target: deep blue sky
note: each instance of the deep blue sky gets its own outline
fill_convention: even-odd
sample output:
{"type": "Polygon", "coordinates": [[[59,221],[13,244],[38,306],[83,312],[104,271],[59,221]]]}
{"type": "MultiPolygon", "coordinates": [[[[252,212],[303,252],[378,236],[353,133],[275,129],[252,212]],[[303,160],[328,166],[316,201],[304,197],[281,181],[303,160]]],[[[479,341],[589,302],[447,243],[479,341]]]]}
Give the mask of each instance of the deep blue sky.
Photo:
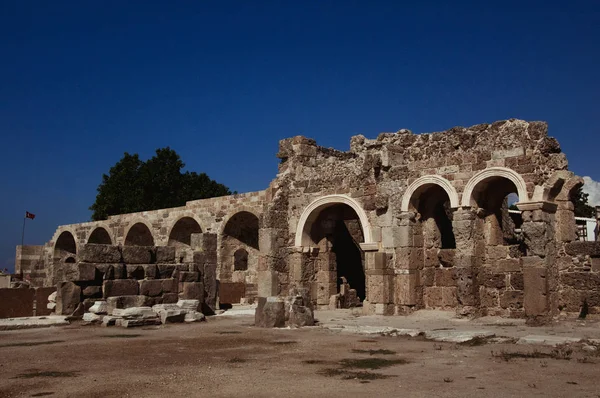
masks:
{"type": "Polygon", "coordinates": [[[558,137],[574,172],[600,180],[597,164],[600,109],[600,1],[481,2],[321,1],[162,1],[46,1],[0,0],[0,127],[2,147],[0,163],[0,267],[13,266],[14,248],[20,241],[23,216],[26,209],[38,216],[27,224],[26,244],[42,244],[50,239],[57,225],[87,221],[101,176],[127,151],[149,158],[157,147],[170,146],[180,154],[190,170],[202,172],[240,192],[264,189],[277,171],[277,140],[302,133],[324,145],[347,150],[351,134],[374,137],[380,132],[407,128],[421,133],[514,117],[549,122],[551,135],[558,137]]]}

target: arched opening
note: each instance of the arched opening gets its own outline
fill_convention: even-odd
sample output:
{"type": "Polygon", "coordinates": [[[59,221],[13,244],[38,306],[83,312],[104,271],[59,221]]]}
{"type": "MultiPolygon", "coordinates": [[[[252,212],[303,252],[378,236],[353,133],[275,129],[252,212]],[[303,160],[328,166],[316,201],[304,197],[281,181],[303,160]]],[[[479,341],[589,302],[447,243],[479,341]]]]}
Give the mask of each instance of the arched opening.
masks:
{"type": "Polygon", "coordinates": [[[456,243],[452,225],[452,211],[449,197],[447,193],[441,186],[434,184],[425,184],[416,189],[410,199],[410,208],[418,213],[423,235],[424,247],[428,248],[447,249],[456,249],[456,243]]]}
{"type": "Polygon", "coordinates": [[[191,238],[192,234],[198,233],[202,233],[202,229],[198,223],[194,218],[190,217],[183,217],[176,222],[172,228],[169,236],[168,245],[171,246],[184,246],[191,247],[191,238]]]}
{"type": "Polygon", "coordinates": [[[500,176],[492,176],[480,181],[473,189],[472,194],[471,204],[479,208],[479,212],[480,217],[483,221],[483,234],[485,238],[485,244],[494,246],[503,245],[519,245],[523,242],[519,227],[522,223],[520,212],[516,213],[509,211],[512,205],[520,200],[518,189],[514,182],[507,178],[500,176]]]}
{"type": "Polygon", "coordinates": [[[221,262],[220,277],[222,282],[246,282],[246,271],[251,271],[255,273],[258,257],[259,220],[257,216],[247,211],[242,211],[233,215],[226,223],[223,229],[221,244],[221,262]]]}
{"type": "Polygon", "coordinates": [[[112,244],[112,240],[109,234],[104,227],[98,227],[93,230],[88,239],[88,243],[99,244],[110,245],[112,244]]]}
{"type": "Polygon", "coordinates": [[[248,253],[246,249],[240,248],[234,252],[234,271],[247,271],[248,267],[248,253]]]}
{"type": "Polygon", "coordinates": [[[53,256],[55,260],[58,260],[62,262],[66,262],[70,258],[75,259],[77,250],[77,247],[75,239],[71,232],[67,231],[63,231],[59,236],[55,243],[53,256]]]}
{"type": "Polygon", "coordinates": [[[125,246],[154,246],[154,239],[152,234],[149,228],[143,222],[138,222],[131,227],[128,232],[125,239],[125,246]]]}
{"type": "MultiPolygon", "coordinates": [[[[364,300],[366,295],[366,285],[364,267],[364,254],[359,245],[365,241],[363,226],[356,211],[347,204],[339,203],[329,203],[314,210],[308,220],[307,229],[310,246],[315,246],[319,248],[317,256],[319,266],[315,267],[314,281],[317,285],[317,290],[324,290],[317,295],[326,295],[325,298],[340,293],[340,288],[346,280],[359,301],[364,300]]],[[[351,301],[342,299],[342,302],[351,303],[351,301]]]]}

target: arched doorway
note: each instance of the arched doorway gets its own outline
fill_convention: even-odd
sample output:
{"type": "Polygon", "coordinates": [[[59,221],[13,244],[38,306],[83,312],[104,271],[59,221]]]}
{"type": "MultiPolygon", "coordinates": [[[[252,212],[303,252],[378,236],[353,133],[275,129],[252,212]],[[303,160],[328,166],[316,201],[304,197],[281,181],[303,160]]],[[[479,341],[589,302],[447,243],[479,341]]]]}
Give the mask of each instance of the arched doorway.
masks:
{"type": "Polygon", "coordinates": [[[107,230],[103,227],[98,227],[93,230],[88,239],[87,243],[99,244],[110,245],[112,244],[112,240],[107,230]]]}
{"type": "Polygon", "coordinates": [[[312,203],[302,215],[296,236],[296,242],[305,247],[311,247],[317,250],[309,251],[311,257],[306,260],[312,264],[305,268],[308,275],[303,276],[303,282],[311,289],[313,301],[320,306],[329,305],[332,296],[340,294],[349,294],[349,297],[341,297],[341,307],[357,305],[366,298],[365,256],[360,244],[366,243],[366,235],[371,236],[362,221],[368,219],[359,205],[347,198],[340,195],[341,198],[329,197],[322,198],[312,203]]]}
{"type": "Polygon", "coordinates": [[[152,233],[147,225],[141,222],[138,222],[131,226],[128,231],[125,240],[125,246],[154,246],[154,239],[152,233]]]}
{"type": "Polygon", "coordinates": [[[176,257],[180,262],[191,261],[193,255],[192,240],[192,234],[197,234],[202,233],[202,229],[197,221],[191,217],[187,216],[179,219],[173,226],[169,235],[168,246],[174,246],[176,249],[176,257]]]}
{"type": "Polygon", "coordinates": [[[259,218],[254,214],[247,211],[242,211],[235,214],[228,219],[223,229],[221,237],[221,248],[220,253],[221,259],[220,280],[230,282],[244,282],[246,274],[236,274],[236,270],[245,272],[249,270],[255,272],[258,259],[259,243],[258,244],[259,232],[259,218]]]}
{"type": "Polygon", "coordinates": [[[64,264],[76,263],[77,245],[73,234],[69,231],[63,231],[56,240],[53,251],[54,275],[54,281],[60,281],[64,279],[64,264]]]}

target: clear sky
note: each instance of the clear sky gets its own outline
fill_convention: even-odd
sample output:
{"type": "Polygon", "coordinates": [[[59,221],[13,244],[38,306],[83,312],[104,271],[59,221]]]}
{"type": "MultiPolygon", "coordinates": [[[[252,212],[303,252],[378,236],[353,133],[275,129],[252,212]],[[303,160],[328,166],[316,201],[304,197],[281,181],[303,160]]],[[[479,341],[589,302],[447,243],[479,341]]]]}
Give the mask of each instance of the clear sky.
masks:
{"type": "Polygon", "coordinates": [[[50,239],[57,225],[88,221],[101,175],[127,151],[149,158],[157,147],[170,146],[180,154],[190,170],[202,172],[240,192],[264,189],[277,171],[277,140],[300,134],[315,138],[319,144],[346,150],[353,134],[375,137],[378,133],[406,128],[421,133],[511,118],[548,121],[551,135],[558,138],[574,172],[600,180],[598,164],[600,104],[600,1],[588,1],[315,1],[54,1],[0,0],[0,193],[0,268],[13,266],[15,245],[20,243],[23,217],[26,210],[36,214],[36,219],[27,223],[25,244],[42,244],[50,239]]]}

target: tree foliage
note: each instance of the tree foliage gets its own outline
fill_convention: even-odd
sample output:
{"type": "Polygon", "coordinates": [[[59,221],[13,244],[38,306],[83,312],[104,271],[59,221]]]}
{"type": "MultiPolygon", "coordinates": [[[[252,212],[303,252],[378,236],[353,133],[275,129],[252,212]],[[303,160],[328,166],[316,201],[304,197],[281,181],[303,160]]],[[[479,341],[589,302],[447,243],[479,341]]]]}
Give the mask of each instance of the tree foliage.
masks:
{"type": "Polygon", "coordinates": [[[232,194],[228,187],[209,178],[205,173],[187,172],[181,172],[185,165],[178,154],[170,148],[158,148],[155,155],[144,163],[137,154],[124,153],[124,157],[109,169],[109,174],[103,174],[101,183],[97,189],[98,193],[95,202],[89,209],[93,211],[92,220],[96,221],[106,219],[112,215],[160,209],[185,205],[186,201],[228,195],[232,194]]]}
{"type": "Polygon", "coordinates": [[[574,212],[576,217],[589,217],[587,218],[595,217],[595,208],[589,205],[588,204],[588,200],[589,194],[583,192],[582,186],[581,186],[571,193],[571,200],[574,205],[574,212]]]}

